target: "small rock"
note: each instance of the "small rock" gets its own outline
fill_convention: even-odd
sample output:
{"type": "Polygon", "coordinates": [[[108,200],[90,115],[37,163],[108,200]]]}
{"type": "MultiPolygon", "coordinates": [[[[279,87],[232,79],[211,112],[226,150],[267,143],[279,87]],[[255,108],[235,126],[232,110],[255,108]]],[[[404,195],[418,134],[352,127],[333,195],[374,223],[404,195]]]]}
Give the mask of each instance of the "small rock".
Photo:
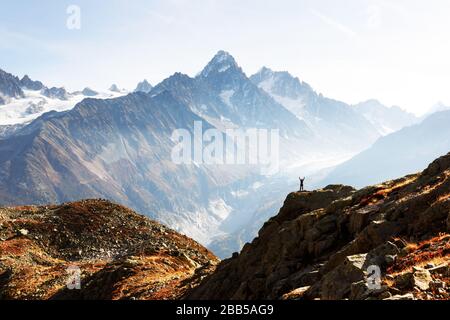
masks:
{"type": "Polygon", "coordinates": [[[389,298],[393,296],[392,295],[389,291],[386,291],[382,293],[376,298],[379,300],[384,300],[389,298]]]}
{"type": "Polygon", "coordinates": [[[425,269],[431,269],[435,267],[435,265],[431,263],[427,263],[425,266],[425,269]]]}
{"type": "Polygon", "coordinates": [[[414,282],[414,286],[418,288],[423,291],[428,290],[432,281],[433,280],[429,271],[424,269],[416,269],[418,270],[414,270],[413,277],[414,282]]]}
{"type": "Polygon", "coordinates": [[[450,268],[448,264],[444,264],[437,266],[433,268],[427,270],[432,274],[438,274],[446,276],[449,276],[450,274],[450,268]]]}
{"type": "Polygon", "coordinates": [[[366,280],[361,280],[363,281],[356,282],[351,285],[350,300],[361,300],[366,299],[372,297],[378,297],[388,291],[388,287],[386,286],[382,286],[378,289],[369,288],[369,286],[366,280]]]}
{"type": "Polygon", "coordinates": [[[391,297],[384,299],[385,300],[414,300],[414,295],[412,293],[408,293],[404,295],[395,295],[391,297]]]}
{"type": "Polygon", "coordinates": [[[304,294],[310,287],[311,286],[306,286],[304,287],[298,288],[293,290],[288,293],[284,294],[281,298],[281,300],[290,300],[297,299],[301,298],[304,294]]]}
{"type": "Polygon", "coordinates": [[[29,233],[30,232],[26,229],[21,229],[17,232],[19,232],[19,234],[23,236],[27,236],[29,233]]]}
{"type": "Polygon", "coordinates": [[[405,272],[407,273],[400,274],[394,277],[394,286],[399,289],[410,289],[412,288],[413,278],[413,273],[411,272],[405,272]]]}
{"type": "Polygon", "coordinates": [[[437,279],[433,281],[430,284],[430,288],[437,290],[440,289],[444,289],[446,287],[446,283],[439,279],[437,279]]]}
{"type": "Polygon", "coordinates": [[[413,272],[409,272],[399,275],[395,277],[395,287],[402,289],[409,289],[416,288],[423,291],[428,290],[430,283],[432,280],[431,274],[428,270],[417,267],[413,267],[413,272]]]}
{"type": "Polygon", "coordinates": [[[331,272],[324,276],[321,281],[321,299],[332,300],[343,299],[351,293],[351,287],[353,283],[358,282],[365,279],[366,277],[364,266],[367,256],[367,254],[359,254],[351,256],[347,256],[343,262],[331,272]]]}
{"type": "Polygon", "coordinates": [[[393,242],[388,241],[372,250],[368,254],[368,264],[372,265],[376,265],[382,268],[387,267],[385,266],[390,265],[395,262],[397,254],[401,253],[399,249],[393,242]]]}

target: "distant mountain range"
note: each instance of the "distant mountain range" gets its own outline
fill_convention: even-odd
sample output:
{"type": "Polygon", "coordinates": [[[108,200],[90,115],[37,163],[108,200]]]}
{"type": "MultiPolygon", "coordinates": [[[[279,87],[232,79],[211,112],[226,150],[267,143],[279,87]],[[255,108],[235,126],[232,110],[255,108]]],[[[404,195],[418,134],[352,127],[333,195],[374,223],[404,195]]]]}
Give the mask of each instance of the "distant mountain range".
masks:
{"type": "Polygon", "coordinates": [[[81,91],[69,92],[64,88],[50,87],[45,86],[42,82],[33,80],[27,75],[20,79],[0,69],[0,138],[9,136],[19,129],[30,123],[41,115],[51,111],[64,111],[72,109],[77,103],[88,97],[95,97],[101,99],[123,96],[127,92],[115,92],[111,91],[101,92],[96,91],[87,87],[81,91]]]}
{"type": "Polygon", "coordinates": [[[391,179],[421,170],[432,160],[446,153],[450,150],[450,111],[443,111],[434,113],[420,123],[405,128],[381,138],[369,148],[354,157],[348,161],[337,166],[326,178],[322,183],[325,184],[334,183],[338,181],[357,187],[362,187],[371,184],[380,183],[385,180],[391,179]]]}
{"type": "Polygon", "coordinates": [[[147,80],[143,80],[143,81],[139,83],[134,91],[136,92],[140,92],[149,93],[153,88],[153,87],[147,80]]]}
{"type": "Polygon", "coordinates": [[[431,107],[431,108],[427,110],[428,111],[419,118],[422,120],[433,114],[437,112],[443,111],[450,110],[450,106],[443,104],[445,103],[439,102],[435,104],[431,107]]]}
{"type": "Polygon", "coordinates": [[[366,118],[377,129],[380,134],[385,135],[392,133],[401,129],[404,127],[412,125],[419,121],[419,120],[414,114],[406,112],[397,106],[387,107],[376,100],[369,100],[353,106],[357,112],[366,118]]]}
{"type": "Polygon", "coordinates": [[[330,143],[330,148],[347,146],[349,152],[359,151],[376,140],[381,134],[369,121],[350,106],[342,102],[327,98],[322,95],[315,92],[310,85],[295,78],[287,72],[275,72],[265,67],[256,74],[250,77],[251,81],[260,88],[265,91],[276,101],[292,112],[297,118],[305,121],[315,134],[326,138],[330,143]]]}
{"type": "Polygon", "coordinates": [[[8,98],[21,98],[25,96],[22,90],[19,78],[0,69],[0,105],[5,104],[8,98]]]}
{"type": "Polygon", "coordinates": [[[312,133],[305,122],[296,118],[285,108],[274,100],[250,81],[231,55],[221,50],[208,64],[198,76],[194,78],[179,73],[175,74],[162,82],[153,89],[151,93],[156,94],[164,90],[169,91],[188,105],[192,111],[209,120],[218,127],[229,127],[235,126],[246,127],[276,128],[281,130],[284,136],[289,134],[295,137],[305,137],[310,138],[312,133]]]}
{"type": "Polygon", "coordinates": [[[128,93],[113,84],[108,92],[98,92],[86,87],[82,92],[69,93],[63,88],[50,88],[25,76],[22,80],[5,72],[0,72],[0,93],[4,105],[0,107],[0,205],[57,203],[95,197],[105,198],[119,202],[148,215],[190,236],[204,244],[214,243],[214,248],[224,248],[219,254],[224,257],[240,246],[238,238],[247,241],[280,203],[286,187],[285,176],[268,177],[261,175],[257,166],[239,165],[177,165],[171,159],[171,152],[175,144],[171,134],[177,129],[184,129],[193,134],[195,120],[202,122],[204,129],[215,128],[223,133],[230,128],[249,128],[278,129],[280,133],[280,145],[279,156],[282,170],[331,159],[333,166],[343,157],[348,158],[368,148],[381,136],[416,122],[415,117],[398,108],[388,108],[378,103],[368,102],[355,106],[327,98],[287,72],[276,72],[264,67],[256,74],[248,77],[229,53],[220,50],[195,78],[177,72],[153,87],[146,81],[140,82],[134,93],[128,93]],[[262,183],[272,186],[277,191],[258,187],[262,183]],[[219,238],[225,239],[227,244],[219,242],[219,238]],[[389,118],[399,116],[397,122],[389,118]],[[246,229],[244,237],[239,231],[246,229]]]}

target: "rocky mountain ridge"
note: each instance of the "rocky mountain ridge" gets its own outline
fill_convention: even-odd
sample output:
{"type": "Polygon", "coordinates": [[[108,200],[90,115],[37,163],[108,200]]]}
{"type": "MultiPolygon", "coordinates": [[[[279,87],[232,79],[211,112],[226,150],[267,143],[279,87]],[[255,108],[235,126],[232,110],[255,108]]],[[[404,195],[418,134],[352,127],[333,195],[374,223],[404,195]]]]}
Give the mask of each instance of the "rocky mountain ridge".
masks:
{"type": "Polygon", "coordinates": [[[25,96],[21,88],[19,78],[15,76],[0,69],[0,105],[5,104],[9,98],[19,98],[25,96]]]}
{"type": "Polygon", "coordinates": [[[385,135],[396,131],[419,122],[419,119],[413,114],[405,111],[397,106],[386,107],[377,100],[372,99],[359,103],[353,107],[356,111],[362,115],[372,123],[382,135],[385,135]]]}
{"type": "Polygon", "coordinates": [[[103,99],[122,96],[126,92],[114,92],[110,91],[104,92],[98,92],[87,87],[80,91],[69,92],[63,87],[47,87],[41,81],[33,80],[27,75],[23,76],[21,79],[0,69],[0,139],[10,137],[21,128],[29,124],[34,120],[48,112],[63,112],[71,109],[85,98],[92,97],[103,99]]]}
{"type": "Polygon", "coordinates": [[[432,162],[423,172],[395,180],[357,190],[347,186],[331,185],[321,190],[293,193],[289,195],[279,213],[265,224],[253,242],[245,245],[241,252],[220,263],[215,271],[200,284],[186,295],[187,299],[331,299],[450,299],[450,293],[450,153],[432,162]],[[377,289],[370,288],[368,267],[373,265],[379,267],[381,272],[380,285],[377,289]]]}
{"type": "Polygon", "coordinates": [[[328,143],[330,149],[340,146],[345,146],[346,151],[358,152],[365,148],[367,143],[371,144],[380,136],[380,132],[373,126],[371,122],[357,112],[349,105],[343,102],[328,98],[318,93],[307,83],[285,71],[274,71],[264,66],[259,72],[251,76],[250,80],[257,86],[292,113],[298,118],[304,121],[315,134],[323,137],[328,143]]]}
{"type": "Polygon", "coordinates": [[[85,200],[79,202],[37,207],[0,208],[0,299],[174,299],[178,298],[200,279],[193,277],[195,269],[207,270],[218,261],[214,255],[191,239],[181,235],[162,225],[119,205],[103,200],[85,200]],[[69,290],[66,285],[70,278],[69,268],[79,270],[81,278],[81,290],[69,290]]]}

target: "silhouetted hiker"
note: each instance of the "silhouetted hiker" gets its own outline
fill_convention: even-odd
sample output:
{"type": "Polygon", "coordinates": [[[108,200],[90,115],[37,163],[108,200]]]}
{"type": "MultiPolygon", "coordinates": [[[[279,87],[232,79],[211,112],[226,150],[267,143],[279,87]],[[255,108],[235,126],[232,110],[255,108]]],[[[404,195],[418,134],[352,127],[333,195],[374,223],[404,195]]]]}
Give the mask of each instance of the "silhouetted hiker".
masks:
{"type": "Polygon", "coordinates": [[[305,177],[301,178],[299,176],[300,184],[300,191],[304,191],[304,185],[305,177]]]}

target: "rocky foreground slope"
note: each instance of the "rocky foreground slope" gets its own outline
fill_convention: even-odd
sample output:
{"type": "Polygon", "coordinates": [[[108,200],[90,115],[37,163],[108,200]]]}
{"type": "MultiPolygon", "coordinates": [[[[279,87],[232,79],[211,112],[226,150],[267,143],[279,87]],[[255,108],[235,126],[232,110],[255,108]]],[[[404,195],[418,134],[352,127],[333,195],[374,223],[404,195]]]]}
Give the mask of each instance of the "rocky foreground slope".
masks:
{"type": "Polygon", "coordinates": [[[194,241],[124,207],[102,200],[88,200],[55,206],[0,208],[0,299],[176,299],[201,278],[191,278],[198,267],[206,272],[218,261],[214,255],[194,241]],[[81,290],[67,290],[67,283],[72,272],[77,266],[81,272],[81,290]]]}
{"type": "Polygon", "coordinates": [[[287,198],[278,215],[269,220],[260,231],[258,237],[250,244],[245,245],[241,253],[219,264],[215,272],[184,296],[188,299],[450,299],[450,154],[436,160],[421,173],[358,190],[346,186],[332,185],[317,191],[292,193],[287,198]],[[369,266],[377,265],[381,271],[381,282],[378,289],[370,288],[368,278],[372,279],[369,266]]]}
{"type": "Polygon", "coordinates": [[[245,245],[241,253],[219,263],[214,255],[194,241],[173,231],[126,208],[103,200],[89,200],[54,206],[0,208],[0,299],[283,299],[450,299],[450,154],[433,161],[422,173],[358,190],[343,185],[331,185],[321,190],[293,193],[288,196],[278,215],[270,219],[259,232],[259,236],[250,244],[245,245]],[[81,290],[67,289],[68,269],[78,268],[81,272],[81,290]],[[370,266],[379,266],[381,273],[379,289],[369,288],[370,266]]]}

